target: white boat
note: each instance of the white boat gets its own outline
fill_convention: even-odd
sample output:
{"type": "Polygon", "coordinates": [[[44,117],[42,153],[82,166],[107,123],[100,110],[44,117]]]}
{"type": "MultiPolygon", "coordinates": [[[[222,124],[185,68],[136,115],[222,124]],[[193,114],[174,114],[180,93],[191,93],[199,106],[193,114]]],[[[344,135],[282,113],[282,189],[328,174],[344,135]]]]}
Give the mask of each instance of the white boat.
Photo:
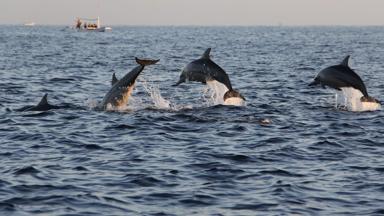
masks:
{"type": "Polygon", "coordinates": [[[35,23],[33,22],[27,22],[29,23],[24,23],[24,26],[35,26],[35,23]]]}
{"type": "Polygon", "coordinates": [[[100,18],[98,17],[93,19],[91,18],[77,18],[75,28],[76,29],[81,32],[93,31],[94,32],[103,32],[113,29],[110,27],[101,27],[100,22],[100,18]]]}

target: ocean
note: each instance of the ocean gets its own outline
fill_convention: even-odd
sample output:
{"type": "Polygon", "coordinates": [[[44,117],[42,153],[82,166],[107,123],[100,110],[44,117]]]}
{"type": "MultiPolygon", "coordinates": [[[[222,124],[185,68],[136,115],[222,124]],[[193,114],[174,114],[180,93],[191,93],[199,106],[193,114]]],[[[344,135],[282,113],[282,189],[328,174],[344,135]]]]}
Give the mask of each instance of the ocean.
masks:
{"type": "Polygon", "coordinates": [[[117,26],[105,33],[78,32],[63,26],[0,26],[0,215],[213,215],[384,215],[384,116],[382,111],[364,112],[349,112],[335,108],[335,90],[307,86],[321,69],[341,62],[346,55],[351,55],[350,65],[363,79],[371,96],[383,101],[384,89],[384,27],[378,27],[131,27],[117,26]],[[200,83],[185,83],[173,88],[184,66],[201,55],[210,46],[213,61],[226,70],[234,87],[246,98],[246,106],[223,106],[213,100],[210,88],[200,83]],[[110,88],[113,72],[120,78],[136,66],[134,57],[160,59],[158,64],[146,67],[140,76],[126,109],[115,111],[100,111],[95,108],[110,88]],[[49,103],[67,108],[40,112],[18,112],[19,107],[37,104],[46,92],[49,103]]]}

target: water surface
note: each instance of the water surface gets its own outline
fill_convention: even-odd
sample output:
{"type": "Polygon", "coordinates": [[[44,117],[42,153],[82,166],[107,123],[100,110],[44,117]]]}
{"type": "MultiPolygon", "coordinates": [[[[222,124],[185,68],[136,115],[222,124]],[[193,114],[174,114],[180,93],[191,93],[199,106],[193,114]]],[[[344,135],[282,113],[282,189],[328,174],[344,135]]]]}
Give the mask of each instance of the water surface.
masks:
{"type": "Polygon", "coordinates": [[[1,142],[0,215],[292,215],[384,215],[384,117],[381,111],[357,113],[335,110],[334,91],[307,87],[320,69],[338,63],[347,55],[351,55],[351,65],[364,80],[370,95],[383,101],[384,28],[378,27],[117,27],[106,33],[79,33],[60,27],[32,27],[0,26],[0,132],[1,142]],[[229,73],[233,86],[247,98],[246,107],[213,106],[204,95],[205,87],[200,84],[183,84],[176,88],[171,86],[176,82],[184,65],[200,56],[207,47],[212,47],[212,58],[229,73]],[[133,58],[137,57],[162,59],[157,65],[147,67],[140,78],[127,111],[121,112],[96,111],[92,108],[109,89],[113,71],[120,77],[136,66],[133,58]],[[67,105],[67,109],[54,110],[46,112],[15,112],[19,107],[36,104],[46,92],[50,103],[67,105]],[[259,119],[269,118],[273,123],[266,126],[259,124],[259,119]],[[159,95],[151,98],[146,88],[161,95],[164,100],[159,102],[159,95]],[[163,103],[169,103],[170,109],[166,109],[163,103]]]}

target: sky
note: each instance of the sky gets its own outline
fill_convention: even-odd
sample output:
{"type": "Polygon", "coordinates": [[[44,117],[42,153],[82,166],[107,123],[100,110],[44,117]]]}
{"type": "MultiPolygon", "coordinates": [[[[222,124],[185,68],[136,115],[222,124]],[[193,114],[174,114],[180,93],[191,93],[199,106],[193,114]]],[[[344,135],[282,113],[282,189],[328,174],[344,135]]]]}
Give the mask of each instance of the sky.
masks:
{"type": "Polygon", "coordinates": [[[323,25],[384,25],[384,0],[0,0],[0,24],[19,24],[30,22],[46,25],[73,25],[76,17],[95,17],[100,16],[102,24],[107,25],[224,25],[323,25]]]}

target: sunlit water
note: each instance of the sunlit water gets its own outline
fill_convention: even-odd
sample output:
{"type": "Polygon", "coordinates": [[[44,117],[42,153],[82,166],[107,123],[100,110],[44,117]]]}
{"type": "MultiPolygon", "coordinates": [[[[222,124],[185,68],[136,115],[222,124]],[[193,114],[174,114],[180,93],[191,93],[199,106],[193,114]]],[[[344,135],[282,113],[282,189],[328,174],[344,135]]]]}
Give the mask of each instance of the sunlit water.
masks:
{"type": "Polygon", "coordinates": [[[340,62],[347,54],[353,55],[351,65],[363,79],[371,96],[383,101],[384,28],[378,27],[363,28],[319,27],[115,27],[106,33],[75,32],[61,27],[34,27],[0,26],[0,132],[1,142],[0,215],[379,215],[384,214],[384,117],[382,111],[364,112],[351,112],[336,108],[334,92],[306,86],[321,69],[340,62]],[[184,66],[201,55],[207,47],[212,47],[213,59],[228,72],[232,84],[246,99],[245,106],[223,106],[221,86],[209,86],[198,83],[187,83],[173,88],[184,66]],[[146,67],[137,82],[127,106],[121,110],[102,111],[95,109],[110,88],[112,72],[121,77],[137,65],[134,61],[134,57],[161,59],[158,64],[146,67]],[[38,103],[44,93],[48,93],[48,102],[67,108],[45,112],[16,112],[17,108],[38,103]]]}

